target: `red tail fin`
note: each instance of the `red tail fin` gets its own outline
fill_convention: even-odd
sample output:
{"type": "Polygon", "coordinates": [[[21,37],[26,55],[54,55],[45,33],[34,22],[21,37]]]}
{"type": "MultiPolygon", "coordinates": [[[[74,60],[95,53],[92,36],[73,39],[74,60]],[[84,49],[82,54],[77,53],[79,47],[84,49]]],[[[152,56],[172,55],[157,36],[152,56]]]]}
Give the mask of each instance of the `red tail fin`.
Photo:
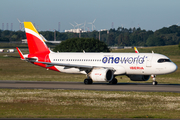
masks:
{"type": "Polygon", "coordinates": [[[50,53],[50,50],[49,49],[43,40],[38,32],[34,26],[31,22],[24,22],[24,25],[27,39],[29,51],[30,54],[34,54],[43,52],[47,52],[50,53]]]}

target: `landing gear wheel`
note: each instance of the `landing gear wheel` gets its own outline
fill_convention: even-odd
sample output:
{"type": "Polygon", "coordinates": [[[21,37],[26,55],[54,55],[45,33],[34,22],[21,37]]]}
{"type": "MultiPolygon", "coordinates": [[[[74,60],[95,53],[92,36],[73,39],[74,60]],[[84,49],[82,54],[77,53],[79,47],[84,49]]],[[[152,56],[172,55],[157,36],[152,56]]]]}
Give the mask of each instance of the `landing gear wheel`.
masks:
{"type": "Polygon", "coordinates": [[[157,85],[159,83],[157,81],[153,81],[152,83],[153,85],[157,85]]]}
{"type": "Polygon", "coordinates": [[[117,84],[117,79],[115,78],[108,83],[110,84],[117,84]]]}
{"type": "Polygon", "coordinates": [[[89,79],[89,84],[92,84],[93,83],[92,79],[89,79]]]}
{"type": "Polygon", "coordinates": [[[85,79],[84,82],[84,84],[92,84],[93,83],[92,79],[85,79]]]}

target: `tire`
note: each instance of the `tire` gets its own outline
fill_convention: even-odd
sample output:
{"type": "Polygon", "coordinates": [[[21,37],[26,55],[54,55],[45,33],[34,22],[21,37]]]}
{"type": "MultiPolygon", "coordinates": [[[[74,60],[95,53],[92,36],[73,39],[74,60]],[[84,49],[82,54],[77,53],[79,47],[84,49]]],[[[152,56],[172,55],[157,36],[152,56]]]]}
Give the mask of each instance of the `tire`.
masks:
{"type": "Polygon", "coordinates": [[[151,84],[156,85],[159,83],[157,81],[152,81],[154,82],[151,84]]]}
{"type": "Polygon", "coordinates": [[[93,83],[92,79],[89,79],[89,84],[92,84],[93,83]]]}
{"type": "Polygon", "coordinates": [[[92,79],[86,79],[84,80],[84,84],[88,85],[86,84],[92,84],[93,83],[92,79]]]}
{"type": "Polygon", "coordinates": [[[113,80],[112,84],[117,84],[117,79],[116,78],[114,79],[113,80]]]}
{"type": "Polygon", "coordinates": [[[109,84],[113,84],[113,85],[117,84],[117,79],[115,78],[109,82],[109,84]]]}
{"type": "Polygon", "coordinates": [[[89,80],[87,79],[85,79],[84,82],[84,84],[89,84],[89,80]]]}

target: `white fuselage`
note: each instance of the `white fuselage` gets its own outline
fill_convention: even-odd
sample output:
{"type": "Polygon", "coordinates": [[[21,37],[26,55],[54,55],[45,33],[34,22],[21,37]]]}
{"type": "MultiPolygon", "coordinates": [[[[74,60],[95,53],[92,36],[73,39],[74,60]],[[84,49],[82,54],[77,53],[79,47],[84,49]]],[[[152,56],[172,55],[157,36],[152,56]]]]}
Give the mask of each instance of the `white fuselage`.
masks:
{"type": "MultiPolygon", "coordinates": [[[[84,65],[108,68],[113,68],[115,71],[114,75],[120,75],[124,74],[129,75],[150,75],[154,74],[156,75],[172,73],[172,72],[176,71],[177,67],[173,62],[171,62],[168,57],[165,56],[160,54],[148,53],[50,53],[49,56],[51,62],[56,63],[61,63],[79,65],[84,65]],[[169,60],[164,62],[158,62],[159,59],[165,60],[169,60]]],[[[62,66],[55,66],[60,72],[71,73],[79,73],[86,74],[85,71],[81,71],[80,69],[70,67],[70,68],[62,66]]]]}

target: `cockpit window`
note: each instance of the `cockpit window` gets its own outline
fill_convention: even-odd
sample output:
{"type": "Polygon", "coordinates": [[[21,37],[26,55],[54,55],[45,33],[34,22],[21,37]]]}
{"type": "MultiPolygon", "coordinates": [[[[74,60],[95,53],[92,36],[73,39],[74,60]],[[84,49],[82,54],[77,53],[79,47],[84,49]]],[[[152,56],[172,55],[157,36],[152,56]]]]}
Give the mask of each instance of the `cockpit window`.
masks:
{"type": "Polygon", "coordinates": [[[158,62],[159,63],[167,62],[171,62],[171,60],[169,59],[159,59],[158,62]]]}

